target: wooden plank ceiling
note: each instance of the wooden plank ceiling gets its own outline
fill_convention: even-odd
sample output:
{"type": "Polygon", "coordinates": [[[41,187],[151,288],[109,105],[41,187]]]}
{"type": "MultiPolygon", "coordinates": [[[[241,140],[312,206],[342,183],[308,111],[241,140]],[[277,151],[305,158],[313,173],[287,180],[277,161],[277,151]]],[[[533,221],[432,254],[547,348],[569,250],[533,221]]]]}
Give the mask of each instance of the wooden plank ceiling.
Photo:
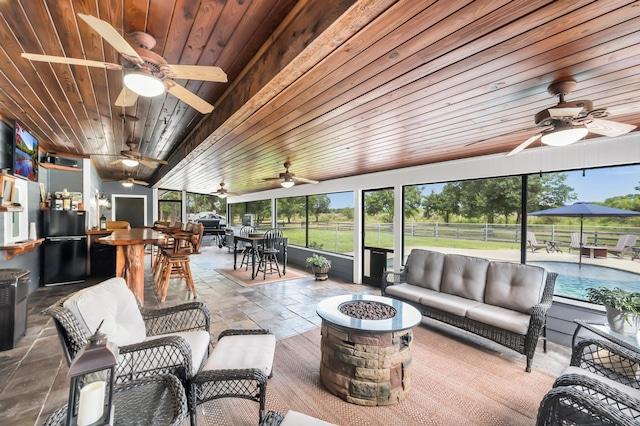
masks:
{"type": "MultiPolygon", "coordinates": [[[[277,187],[278,181],[262,182],[284,171],[282,164],[288,160],[295,175],[319,181],[434,162],[509,151],[542,129],[534,126],[533,115],[559,102],[546,91],[551,82],[573,77],[578,84],[566,100],[588,99],[600,108],[640,101],[640,1],[605,1],[331,0],[245,0],[241,1],[189,0],[109,0],[73,1],[16,0],[0,2],[0,116],[11,125],[16,119],[39,138],[43,149],[63,154],[90,155],[102,179],[121,179],[129,169],[113,162],[128,140],[136,141],[143,156],[168,160],[169,164],[155,169],[139,165],[130,175],[162,188],[211,193],[223,179],[228,190],[242,194],[277,187]],[[91,14],[111,24],[125,38],[135,30],[150,33],[158,42],[152,50],[171,64],[215,65],[227,72],[229,83],[174,80],[216,107],[212,113],[203,115],[171,95],[139,99],[127,109],[113,105],[122,88],[123,71],[82,66],[31,62],[19,56],[26,52],[118,63],[118,53],[76,14],[91,14]]],[[[640,109],[606,119],[640,126],[640,109]]]]}

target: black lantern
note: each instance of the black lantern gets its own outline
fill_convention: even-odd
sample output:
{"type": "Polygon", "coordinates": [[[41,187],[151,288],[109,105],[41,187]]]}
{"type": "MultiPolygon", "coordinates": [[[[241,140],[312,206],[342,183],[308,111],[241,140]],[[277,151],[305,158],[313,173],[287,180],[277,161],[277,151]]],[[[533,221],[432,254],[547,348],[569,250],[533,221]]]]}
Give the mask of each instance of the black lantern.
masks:
{"type": "Polygon", "coordinates": [[[119,351],[117,345],[107,341],[106,334],[99,332],[102,323],[90,338],[86,346],[80,350],[70,365],[68,375],[70,379],[70,386],[67,421],[67,426],[113,425],[113,391],[115,380],[115,370],[119,351]]]}

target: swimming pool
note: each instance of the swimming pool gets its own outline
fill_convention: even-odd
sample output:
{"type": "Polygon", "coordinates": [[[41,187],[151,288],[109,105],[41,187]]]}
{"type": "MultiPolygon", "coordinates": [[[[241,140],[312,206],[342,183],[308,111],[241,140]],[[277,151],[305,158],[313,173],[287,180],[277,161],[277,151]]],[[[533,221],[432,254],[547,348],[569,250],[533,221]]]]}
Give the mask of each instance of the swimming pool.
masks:
{"type": "Polygon", "coordinates": [[[612,288],[617,287],[634,292],[640,292],[640,274],[620,270],[606,267],[583,264],[580,269],[577,263],[561,262],[528,262],[532,265],[542,266],[550,272],[554,272],[558,273],[554,294],[560,296],[582,300],[587,300],[586,295],[586,289],[590,287],[597,288],[602,287],[612,288]]]}

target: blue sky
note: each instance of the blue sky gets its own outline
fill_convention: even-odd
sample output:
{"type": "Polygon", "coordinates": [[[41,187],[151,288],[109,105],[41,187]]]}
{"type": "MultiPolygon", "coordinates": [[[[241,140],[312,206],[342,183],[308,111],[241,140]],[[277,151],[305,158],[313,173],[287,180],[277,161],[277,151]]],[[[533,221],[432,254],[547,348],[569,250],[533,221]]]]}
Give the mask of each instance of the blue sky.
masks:
{"type": "MultiPolygon", "coordinates": [[[[578,196],[577,201],[592,202],[601,202],[608,198],[619,195],[625,195],[639,193],[635,189],[636,186],[640,186],[640,165],[628,166],[586,170],[584,178],[581,171],[565,172],[568,176],[566,183],[575,190],[578,196]]],[[[349,192],[342,193],[330,194],[331,202],[331,208],[353,207],[353,195],[349,192]]],[[[425,194],[429,194],[432,189],[436,192],[440,192],[444,184],[433,184],[426,186],[425,194]]]]}

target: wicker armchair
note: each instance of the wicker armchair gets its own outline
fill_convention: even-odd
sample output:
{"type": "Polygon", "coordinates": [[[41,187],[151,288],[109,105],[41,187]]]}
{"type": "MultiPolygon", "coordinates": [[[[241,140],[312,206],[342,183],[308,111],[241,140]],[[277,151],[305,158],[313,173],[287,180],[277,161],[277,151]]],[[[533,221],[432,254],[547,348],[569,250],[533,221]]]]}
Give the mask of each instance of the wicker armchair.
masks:
{"type": "MultiPolygon", "coordinates": [[[[158,426],[177,426],[183,424],[188,415],[187,402],[183,386],[174,375],[157,375],[123,383],[116,385],[114,392],[115,424],[142,424],[158,426]]],[[[66,404],[53,413],[45,423],[45,426],[58,426],[66,424],[68,408],[66,404]]]]}
{"type": "Polygon", "coordinates": [[[553,387],[542,400],[539,410],[537,422],[537,426],[556,425],[600,425],[604,424],[621,425],[640,425],[640,392],[638,385],[640,362],[640,354],[628,350],[612,342],[592,339],[588,339],[577,344],[573,351],[571,365],[555,382],[553,387]]]}
{"type": "MultiPolygon", "coordinates": [[[[130,380],[161,374],[174,374],[184,382],[193,376],[204,363],[208,352],[208,341],[203,358],[197,361],[198,365],[193,365],[192,347],[189,340],[193,340],[193,332],[204,331],[208,334],[210,326],[210,314],[206,304],[199,302],[189,302],[177,306],[159,309],[148,309],[137,306],[144,322],[146,338],[140,342],[126,345],[119,345],[119,361],[116,373],[116,382],[120,383],[130,380]]],[[[61,299],[48,308],[42,311],[42,315],[49,315],[53,318],[67,362],[69,365],[78,351],[85,346],[90,333],[72,311],[65,306],[65,302],[73,297],[75,293],[61,299]]],[[[112,341],[114,337],[107,333],[107,337],[112,341]]],[[[122,280],[121,278],[113,278],[107,281],[122,280]]],[[[124,318],[128,323],[132,318],[124,318]]]]}

